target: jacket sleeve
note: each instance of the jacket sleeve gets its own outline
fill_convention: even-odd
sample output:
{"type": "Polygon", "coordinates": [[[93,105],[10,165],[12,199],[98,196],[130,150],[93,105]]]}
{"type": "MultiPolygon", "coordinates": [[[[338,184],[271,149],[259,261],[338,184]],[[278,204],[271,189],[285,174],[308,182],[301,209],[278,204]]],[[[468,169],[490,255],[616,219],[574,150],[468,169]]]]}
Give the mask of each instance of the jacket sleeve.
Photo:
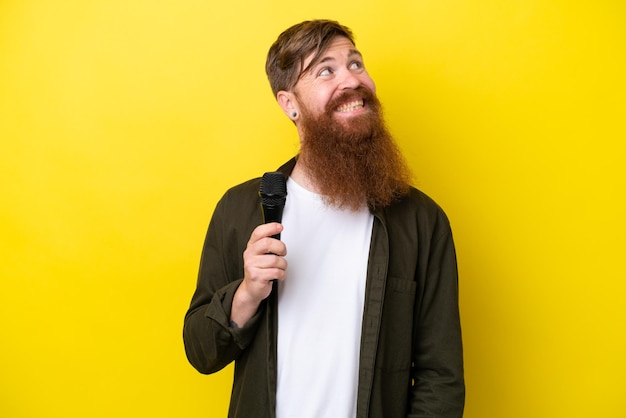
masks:
{"type": "Polygon", "coordinates": [[[243,270],[242,254],[249,237],[250,222],[246,217],[247,213],[241,209],[241,202],[237,203],[228,192],[217,205],[210,223],[203,247],[196,289],[184,320],[183,337],[187,357],[190,363],[201,373],[209,374],[220,370],[238,357],[254,338],[259,321],[261,309],[243,328],[231,328],[229,319],[234,294],[242,280],[243,270]],[[238,222],[239,216],[244,220],[243,224],[238,222]]]}
{"type": "Polygon", "coordinates": [[[423,289],[415,323],[412,377],[413,383],[410,398],[410,409],[409,418],[424,418],[428,417],[447,418],[460,418],[463,414],[465,395],[462,343],[458,299],[458,278],[455,248],[448,220],[443,211],[439,212],[429,243],[430,248],[426,249],[427,259],[423,289]]]}

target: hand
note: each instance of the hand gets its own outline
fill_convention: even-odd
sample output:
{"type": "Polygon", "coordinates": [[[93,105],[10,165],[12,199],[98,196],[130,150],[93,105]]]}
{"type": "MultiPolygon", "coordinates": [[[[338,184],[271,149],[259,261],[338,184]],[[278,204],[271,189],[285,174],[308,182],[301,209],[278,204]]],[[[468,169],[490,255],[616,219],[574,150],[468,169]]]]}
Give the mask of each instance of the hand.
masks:
{"type": "Polygon", "coordinates": [[[260,303],[270,295],[274,280],[283,280],[286,272],[287,262],[284,258],[286,254],[286,247],[283,242],[271,237],[282,231],[283,227],[278,222],[259,225],[252,233],[246,249],[243,254],[244,268],[244,279],[235,294],[231,314],[231,321],[242,327],[256,312],[260,303]]]}

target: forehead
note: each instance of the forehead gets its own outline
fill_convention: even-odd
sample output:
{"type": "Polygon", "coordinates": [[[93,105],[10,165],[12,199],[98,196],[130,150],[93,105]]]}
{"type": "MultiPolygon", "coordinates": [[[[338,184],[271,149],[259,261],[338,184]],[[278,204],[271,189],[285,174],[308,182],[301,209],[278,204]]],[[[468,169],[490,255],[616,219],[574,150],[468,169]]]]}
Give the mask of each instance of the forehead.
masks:
{"type": "Polygon", "coordinates": [[[320,62],[335,59],[342,57],[348,57],[354,55],[361,55],[352,42],[347,38],[342,36],[338,36],[331,40],[323,52],[316,57],[316,52],[314,52],[305,58],[303,68],[308,68],[320,62]],[[314,58],[316,62],[313,62],[314,58]]]}

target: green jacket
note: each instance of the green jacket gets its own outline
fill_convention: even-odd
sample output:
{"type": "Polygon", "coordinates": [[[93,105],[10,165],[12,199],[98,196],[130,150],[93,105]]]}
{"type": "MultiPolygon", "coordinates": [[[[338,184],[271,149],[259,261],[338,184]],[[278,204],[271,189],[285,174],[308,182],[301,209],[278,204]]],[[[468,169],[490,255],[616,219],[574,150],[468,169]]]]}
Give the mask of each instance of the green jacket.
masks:
{"type": "MultiPolygon", "coordinates": [[[[371,242],[362,330],[357,409],[357,418],[391,418],[462,417],[465,394],[461,335],[458,305],[458,286],[455,250],[448,219],[439,206],[423,193],[412,188],[409,195],[393,205],[373,212],[375,218],[371,242]]],[[[216,372],[235,360],[234,382],[228,417],[234,418],[269,418],[275,416],[277,311],[276,291],[263,303],[257,313],[242,329],[229,328],[230,310],[234,294],[244,275],[242,255],[253,229],[263,222],[258,193],[261,179],[254,179],[230,189],[218,203],[210,223],[203,249],[197,287],[185,318],[183,336],[188,360],[199,372],[207,374],[216,372]]],[[[296,161],[292,160],[279,169],[288,176],[296,161]]]]}

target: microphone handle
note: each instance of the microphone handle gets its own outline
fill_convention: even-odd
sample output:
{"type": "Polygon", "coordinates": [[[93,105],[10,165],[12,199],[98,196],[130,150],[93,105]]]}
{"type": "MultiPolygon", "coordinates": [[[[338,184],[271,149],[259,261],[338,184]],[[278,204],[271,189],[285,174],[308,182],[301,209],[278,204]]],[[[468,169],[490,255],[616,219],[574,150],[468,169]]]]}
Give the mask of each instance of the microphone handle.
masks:
{"type": "MultiPolygon", "coordinates": [[[[269,205],[263,204],[262,207],[263,211],[264,223],[278,222],[279,224],[282,220],[282,216],[284,205],[269,205]]],[[[280,239],[280,233],[272,236],[271,238],[280,239]]]]}

